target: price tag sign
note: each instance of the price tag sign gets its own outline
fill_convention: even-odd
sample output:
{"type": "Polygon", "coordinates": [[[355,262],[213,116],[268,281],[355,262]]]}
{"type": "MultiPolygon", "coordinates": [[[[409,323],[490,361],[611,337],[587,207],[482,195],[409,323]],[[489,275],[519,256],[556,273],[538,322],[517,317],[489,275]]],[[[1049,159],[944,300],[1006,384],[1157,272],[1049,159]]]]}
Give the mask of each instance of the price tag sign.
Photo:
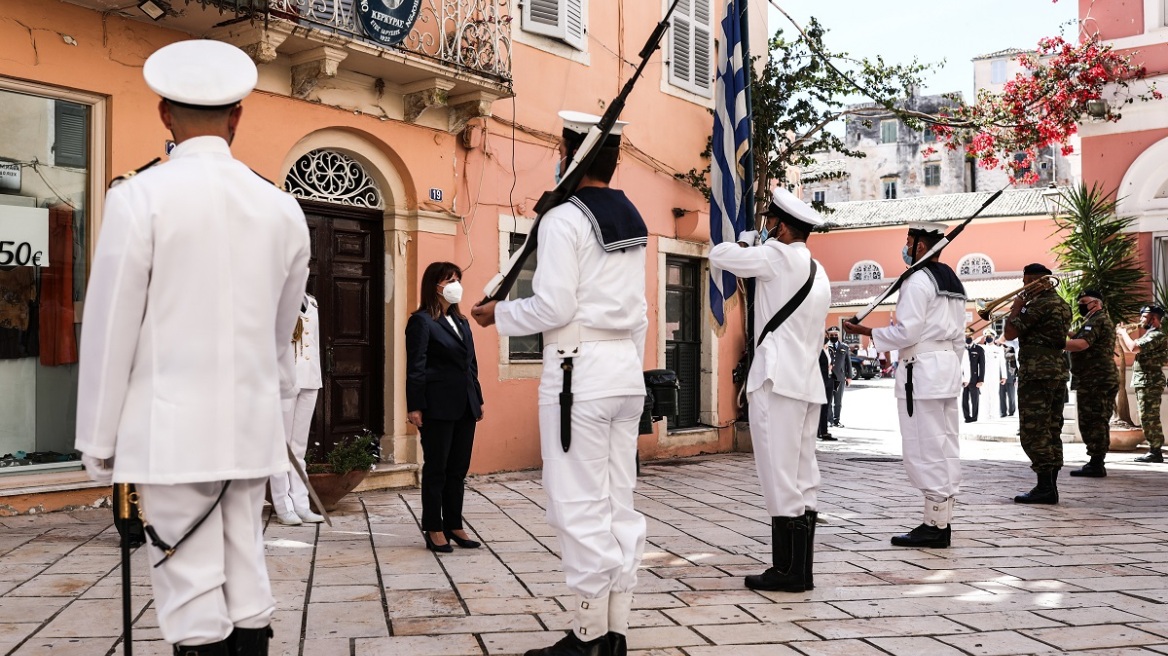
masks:
{"type": "Polygon", "coordinates": [[[49,266],[49,210],[45,208],[31,208],[0,205],[0,266],[49,266]]]}

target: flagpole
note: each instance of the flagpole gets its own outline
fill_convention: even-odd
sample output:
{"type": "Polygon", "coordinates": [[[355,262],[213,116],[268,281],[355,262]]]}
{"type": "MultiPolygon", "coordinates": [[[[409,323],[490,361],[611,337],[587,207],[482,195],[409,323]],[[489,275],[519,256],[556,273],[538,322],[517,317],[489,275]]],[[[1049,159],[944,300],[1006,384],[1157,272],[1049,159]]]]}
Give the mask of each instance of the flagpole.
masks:
{"type": "MultiPolygon", "coordinates": [[[[742,51],[747,117],[747,150],[750,154],[744,166],[744,185],[748,197],[743,199],[748,208],[748,228],[754,228],[757,205],[753,142],[753,120],[752,93],[753,71],[750,50],[750,39],[748,11],[749,7],[749,0],[735,0],[738,13],[741,47],[742,51]]],[[[753,307],[755,298],[755,284],[753,279],[748,279],[745,285],[746,297],[746,320],[745,331],[748,364],[753,361],[755,346],[755,331],[753,307]]]]}

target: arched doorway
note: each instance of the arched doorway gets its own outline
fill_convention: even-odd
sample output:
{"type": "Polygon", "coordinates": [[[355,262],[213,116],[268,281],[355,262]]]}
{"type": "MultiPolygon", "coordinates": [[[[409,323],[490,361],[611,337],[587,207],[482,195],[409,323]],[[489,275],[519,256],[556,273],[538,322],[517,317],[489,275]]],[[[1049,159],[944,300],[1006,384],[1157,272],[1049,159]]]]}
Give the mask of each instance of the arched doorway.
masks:
{"type": "Polygon", "coordinates": [[[289,168],[284,186],[301,201],[310,232],[312,253],[308,288],[319,303],[322,386],[309,442],[326,450],[339,439],[368,429],[381,436],[384,432],[384,234],[382,226],[385,204],[382,191],[360,162],[337,150],[317,149],[305,153],[289,168]]]}

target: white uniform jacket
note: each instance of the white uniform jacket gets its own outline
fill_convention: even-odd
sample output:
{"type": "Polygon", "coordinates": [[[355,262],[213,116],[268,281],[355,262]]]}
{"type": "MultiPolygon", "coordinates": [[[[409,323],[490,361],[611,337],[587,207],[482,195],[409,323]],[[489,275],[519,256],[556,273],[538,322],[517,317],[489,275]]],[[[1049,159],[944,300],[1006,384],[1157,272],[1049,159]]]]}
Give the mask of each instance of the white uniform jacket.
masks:
{"type": "Polygon", "coordinates": [[[296,386],[300,389],[320,389],[322,385],[321,364],[319,342],[319,313],[317,300],[309,294],[305,294],[303,299],[299,318],[302,325],[301,339],[299,343],[294,345],[294,354],[296,366],[296,386]]]}
{"type": "MultiPolygon", "coordinates": [[[[795,400],[818,404],[826,403],[825,389],[817,360],[823,345],[824,325],[830,304],[831,295],[830,282],[823,267],[817,263],[817,271],[809,294],[796,311],[777,329],[768,334],[757,349],[748,376],[746,392],[754,392],[769,380],[775,393],[795,400]]],[[[758,281],[755,298],[755,327],[759,332],[777,311],[804,285],[810,272],[811,253],[803,242],[784,244],[776,239],[771,239],[758,246],[745,248],[730,242],[715,245],[708,254],[711,265],[744,278],[754,278],[758,281]]]]}
{"type": "MultiPolygon", "coordinates": [[[[534,296],[497,303],[495,317],[499,335],[518,336],[541,333],[577,322],[587,328],[632,332],[632,340],[583,342],[574,363],[572,390],[576,402],[610,397],[645,395],[642,368],[645,338],[648,324],[645,292],[646,248],[638,246],[610,253],[605,252],[583,212],[572,203],[564,203],[547,212],[540,221],[538,236],[538,263],[532,284],[534,296]]],[[[562,385],[561,360],[545,342],[539,396],[540,405],[558,404],[562,385]]]]}
{"type": "Polygon", "coordinates": [[[966,357],[964,336],[965,316],[965,300],[939,295],[931,276],[922,269],[911,275],[900,288],[893,325],[872,329],[872,336],[878,350],[898,350],[903,365],[896,368],[896,398],[905,398],[904,388],[906,372],[903,362],[910,357],[915,357],[913,372],[913,399],[955,399],[961,392],[962,370],[961,359],[966,357]]]}
{"type": "Polygon", "coordinates": [[[305,219],[295,199],[264,180],[232,157],[227,143],[219,137],[198,137],[181,142],[167,162],[144,171],[109,190],[87,292],[81,343],[76,449],[96,458],[114,458],[114,482],[170,484],[265,477],[287,469],[282,405],[297,396],[292,336],[308,276],[309,237],[305,219]]]}

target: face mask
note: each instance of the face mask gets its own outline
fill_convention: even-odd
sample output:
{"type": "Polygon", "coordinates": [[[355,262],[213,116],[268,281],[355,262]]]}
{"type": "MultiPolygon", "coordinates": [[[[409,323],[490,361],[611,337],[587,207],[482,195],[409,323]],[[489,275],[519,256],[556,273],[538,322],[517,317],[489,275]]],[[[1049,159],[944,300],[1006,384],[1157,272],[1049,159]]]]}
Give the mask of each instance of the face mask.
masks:
{"type": "Polygon", "coordinates": [[[556,184],[558,185],[562,178],[562,172],[561,168],[562,160],[556,162],[554,173],[554,179],[556,184]]]}
{"type": "Polygon", "coordinates": [[[1080,316],[1085,317],[1089,312],[1089,306],[1085,303],[1078,303],[1078,309],[1080,316]]]}
{"type": "Polygon", "coordinates": [[[913,265],[913,259],[909,252],[907,245],[902,248],[902,258],[906,265],[913,265]]]}
{"type": "Polygon", "coordinates": [[[764,224],[760,232],[760,243],[765,242],[770,236],[769,232],[764,224]]]}
{"type": "Polygon", "coordinates": [[[834,336],[829,337],[829,341],[833,343],[837,343],[838,341],[838,337],[834,336]]]}
{"type": "Polygon", "coordinates": [[[966,344],[972,344],[973,339],[971,338],[973,337],[967,337],[966,340],[966,344]]]}
{"type": "Polygon", "coordinates": [[[442,295],[445,300],[452,304],[456,304],[460,302],[463,294],[463,289],[459,281],[455,280],[448,283],[442,290],[442,295]]]}

